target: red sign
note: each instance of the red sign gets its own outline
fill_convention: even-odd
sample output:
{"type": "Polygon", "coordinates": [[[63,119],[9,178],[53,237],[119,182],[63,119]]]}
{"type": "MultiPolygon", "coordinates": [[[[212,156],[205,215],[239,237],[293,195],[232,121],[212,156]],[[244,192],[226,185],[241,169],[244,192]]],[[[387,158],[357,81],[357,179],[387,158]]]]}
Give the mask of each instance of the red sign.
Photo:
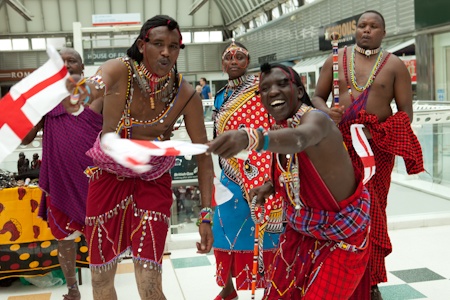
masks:
{"type": "Polygon", "coordinates": [[[414,85],[417,81],[416,64],[416,59],[405,59],[407,60],[403,60],[403,61],[409,72],[411,77],[411,81],[414,85]]]}

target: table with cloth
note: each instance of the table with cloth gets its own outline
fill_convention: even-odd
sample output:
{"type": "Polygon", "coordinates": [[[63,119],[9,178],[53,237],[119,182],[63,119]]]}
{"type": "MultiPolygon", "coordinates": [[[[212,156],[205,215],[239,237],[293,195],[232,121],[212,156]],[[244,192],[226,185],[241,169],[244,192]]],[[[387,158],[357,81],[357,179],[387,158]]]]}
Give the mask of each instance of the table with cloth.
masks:
{"type": "MultiPolygon", "coordinates": [[[[17,187],[0,190],[0,279],[12,277],[27,277],[46,274],[47,273],[59,269],[57,243],[45,221],[38,217],[38,210],[42,192],[39,187],[17,187]]],[[[88,247],[84,237],[76,239],[77,245],[77,267],[89,267],[88,247]]]]}

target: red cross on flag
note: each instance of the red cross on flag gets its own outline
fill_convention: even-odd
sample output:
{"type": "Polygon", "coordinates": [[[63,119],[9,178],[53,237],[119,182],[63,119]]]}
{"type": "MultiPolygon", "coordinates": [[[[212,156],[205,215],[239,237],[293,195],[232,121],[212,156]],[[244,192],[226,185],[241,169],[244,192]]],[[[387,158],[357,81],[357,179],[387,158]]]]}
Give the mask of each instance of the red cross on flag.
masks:
{"type": "Polygon", "coordinates": [[[2,161],[19,146],[22,140],[36,124],[40,121],[43,116],[59,104],[69,94],[65,86],[66,79],[69,75],[63,61],[55,48],[50,47],[46,50],[50,59],[42,66],[16,84],[10,89],[9,93],[0,100],[0,162],[2,161]]]}

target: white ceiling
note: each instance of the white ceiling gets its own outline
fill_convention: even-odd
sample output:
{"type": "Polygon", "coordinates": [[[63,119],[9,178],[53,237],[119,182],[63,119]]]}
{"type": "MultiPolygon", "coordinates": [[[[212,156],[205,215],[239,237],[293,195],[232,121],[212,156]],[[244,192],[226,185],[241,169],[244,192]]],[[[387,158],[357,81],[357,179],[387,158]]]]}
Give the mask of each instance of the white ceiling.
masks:
{"type": "Polygon", "coordinates": [[[142,22],[158,14],[165,14],[174,17],[179,23],[183,30],[198,29],[209,29],[214,30],[231,29],[243,22],[247,22],[253,17],[261,12],[270,10],[286,0],[200,0],[203,4],[194,15],[189,15],[194,4],[199,4],[199,0],[63,0],[0,0],[0,36],[5,37],[29,35],[48,36],[61,36],[73,33],[72,22],[81,22],[82,27],[92,27],[92,14],[140,13],[142,22]],[[27,18],[32,19],[27,22],[27,18]],[[18,11],[22,11],[21,15],[18,11]]]}

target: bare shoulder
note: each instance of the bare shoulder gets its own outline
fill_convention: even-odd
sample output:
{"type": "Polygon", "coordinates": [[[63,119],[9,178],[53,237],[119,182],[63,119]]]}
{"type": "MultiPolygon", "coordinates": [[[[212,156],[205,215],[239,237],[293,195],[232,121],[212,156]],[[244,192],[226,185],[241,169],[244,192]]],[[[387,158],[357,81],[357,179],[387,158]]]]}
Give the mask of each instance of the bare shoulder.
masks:
{"type": "Polygon", "coordinates": [[[115,82],[120,79],[124,77],[128,76],[128,67],[122,60],[118,59],[112,59],[107,61],[102,65],[100,66],[96,73],[96,74],[101,76],[106,80],[110,81],[115,82]]]}
{"type": "Polygon", "coordinates": [[[389,68],[393,68],[394,70],[399,71],[403,69],[407,70],[407,69],[403,61],[398,57],[394,54],[391,53],[387,62],[386,63],[389,68]]]}
{"type": "Polygon", "coordinates": [[[183,103],[183,106],[188,107],[192,106],[193,103],[197,103],[197,102],[201,103],[201,99],[200,98],[196,92],[194,87],[188,82],[186,80],[182,79],[180,83],[179,96],[179,102],[183,103]]]}
{"type": "Polygon", "coordinates": [[[180,97],[182,97],[184,99],[189,98],[195,91],[194,87],[188,82],[183,78],[181,82],[180,83],[180,97]]]}

